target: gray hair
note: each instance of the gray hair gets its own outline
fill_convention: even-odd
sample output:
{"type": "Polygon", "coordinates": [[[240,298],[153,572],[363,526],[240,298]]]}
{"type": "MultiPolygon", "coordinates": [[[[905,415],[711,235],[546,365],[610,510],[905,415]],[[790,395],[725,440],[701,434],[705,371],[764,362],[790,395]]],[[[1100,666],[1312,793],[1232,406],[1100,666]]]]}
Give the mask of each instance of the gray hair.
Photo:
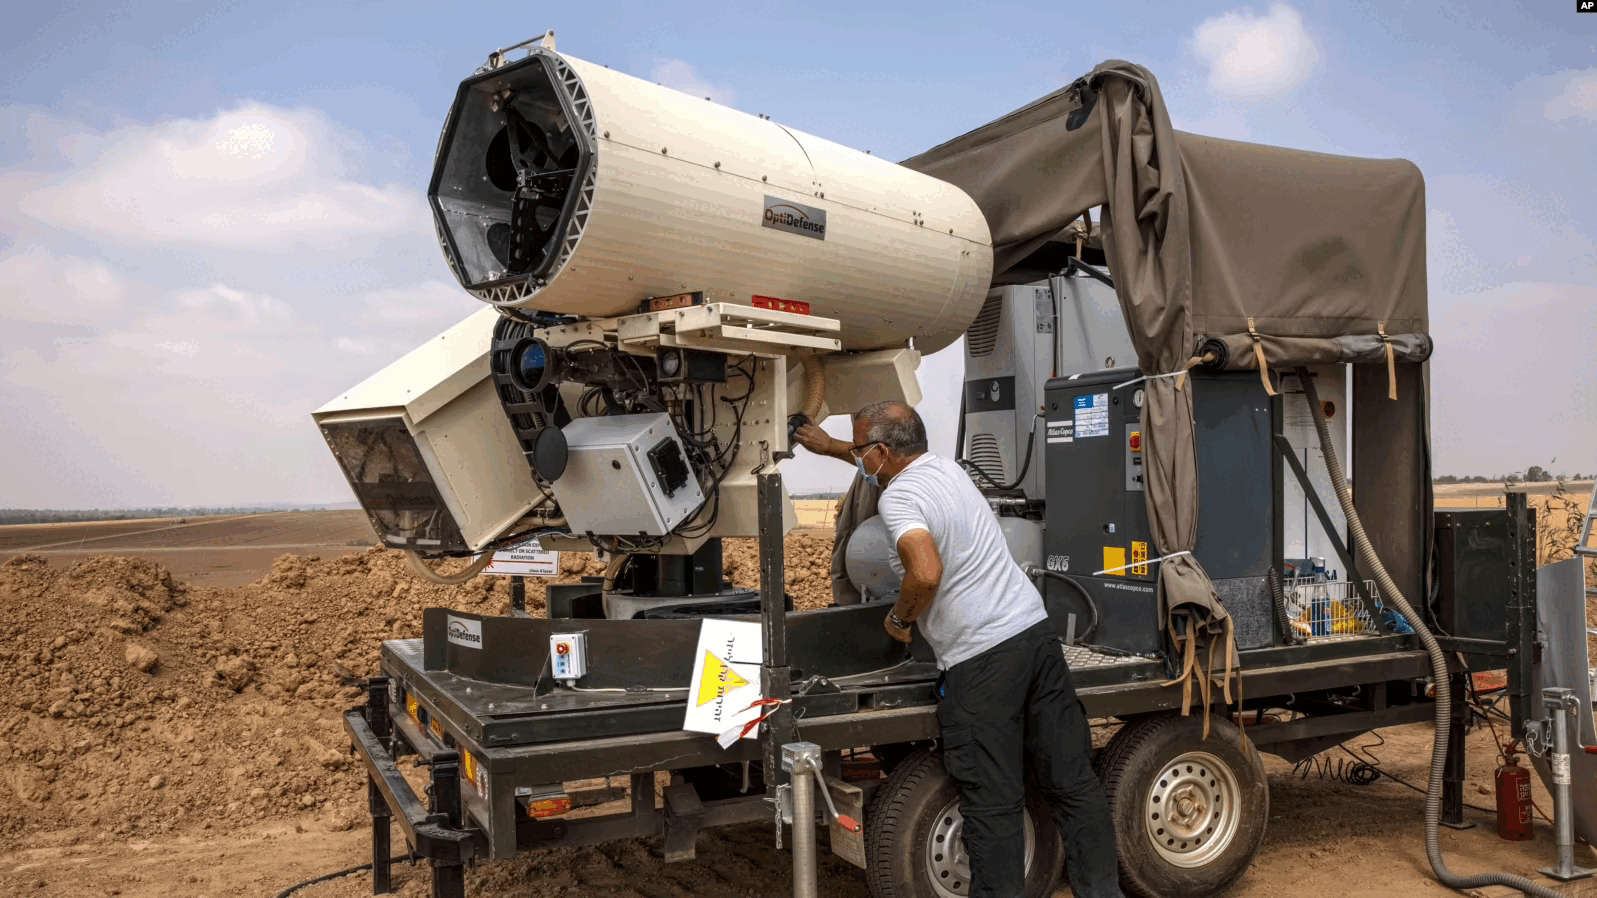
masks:
{"type": "Polygon", "coordinates": [[[899,400],[886,400],[870,404],[858,410],[853,417],[857,421],[863,421],[867,423],[866,436],[868,441],[884,443],[892,453],[899,456],[910,456],[928,451],[928,441],[924,422],[914,408],[899,400]]]}

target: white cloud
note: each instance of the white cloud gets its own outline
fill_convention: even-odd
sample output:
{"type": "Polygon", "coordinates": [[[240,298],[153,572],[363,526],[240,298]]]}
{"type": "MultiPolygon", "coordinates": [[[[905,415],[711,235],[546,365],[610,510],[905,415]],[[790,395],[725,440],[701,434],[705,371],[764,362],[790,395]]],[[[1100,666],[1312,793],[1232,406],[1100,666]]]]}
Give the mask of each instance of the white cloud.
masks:
{"type": "Polygon", "coordinates": [[[693,65],[680,59],[668,59],[657,64],[652,72],[652,79],[658,83],[698,98],[707,98],[723,105],[733,105],[735,96],[734,89],[713,84],[700,77],[693,65]]]}
{"type": "Polygon", "coordinates": [[[19,507],[69,507],[345,500],[349,490],[309,417],[313,409],[481,306],[454,283],[437,249],[421,186],[386,182],[423,167],[384,140],[349,131],[319,112],[246,103],[203,119],[88,126],[114,117],[90,111],[76,121],[50,109],[0,107],[0,130],[19,139],[0,143],[0,315],[9,326],[0,342],[0,416],[16,439],[0,442],[0,497],[19,507]]]}
{"type": "Polygon", "coordinates": [[[50,324],[101,324],[121,311],[126,292],[124,281],[101,261],[58,255],[41,246],[27,246],[0,258],[0,316],[9,321],[25,321],[50,324]]]}
{"type": "Polygon", "coordinates": [[[77,231],[145,241],[168,241],[242,249],[339,248],[353,234],[394,234],[424,227],[427,214],[421,192],[394,184],[364,184],[339,149],[344,139],[320,111],[308,109],[289,110],[248,102],[208,120],[183,119],[123,127],[103,134],[87,133],[39,115],[30,120],[34,143],[48,145],[71,165],[66,171],[13,172],[0,187],[0,205],[9,205],[42,222],[77,231]]]}
{"type": "Polygon", "coordinates": [[[1561,94],[1545,104],[1543,113],[1548,120],[1557,122],[1572,118],[1581,118],[1591,121],[1597,121],[1597,70],[1589,70],[1577,74],[1566,83],[1561,94]]]}
{"type": "Polygon", "coordinates": [[[1320,56],[1314,41],[1308,34],[1298,13],[1287,5],[1275,4],[1261,17],[1248,8],[1233,10],[1201,22],[1188,42],[1190,49],[1209,66],[1209,89],[1222,96],[1250,99],[1276,97],[1286,94],[1305,80],[1320,56]]]}

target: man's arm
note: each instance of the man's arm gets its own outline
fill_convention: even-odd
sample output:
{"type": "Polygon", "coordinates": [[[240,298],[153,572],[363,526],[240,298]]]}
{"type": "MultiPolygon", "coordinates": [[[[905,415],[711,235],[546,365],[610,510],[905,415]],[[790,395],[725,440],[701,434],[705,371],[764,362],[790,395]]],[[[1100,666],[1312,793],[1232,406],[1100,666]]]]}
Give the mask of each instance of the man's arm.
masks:
{"type": "Polygon", "coordinates": [[[813,453],[833,458],[850,464],[854,463],[849,453],[850,444],[832,437],[815,424],[803,424],[795,431],[794,438],[797,443],[813,453]]]}
{"type": "MultiPolygon", "coordinates": [[[[907,624],[912,624],[930,607],[939,589],[943,571],[940,555],[929,531],[922,529],[914,529],[904,534],[897,543],[897,550],[904,572],[900,595],[892,610],[892,615],[907,624]]],[[[912,637],[909,627],[899,628],[894,625],[891,616],[885,624],[888,632],[901,642],[909,642],[912,637]]]]}

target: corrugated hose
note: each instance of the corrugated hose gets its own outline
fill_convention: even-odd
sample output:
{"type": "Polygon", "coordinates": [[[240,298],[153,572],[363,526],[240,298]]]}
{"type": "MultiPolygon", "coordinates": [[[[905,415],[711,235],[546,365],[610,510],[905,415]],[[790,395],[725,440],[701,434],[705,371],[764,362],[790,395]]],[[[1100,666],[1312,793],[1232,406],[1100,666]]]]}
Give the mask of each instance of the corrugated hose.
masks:
{"type": "MultiPolygon", "coordinates": [[[[1386,598],[1406,617],[1426,650],[1432,666],[1436,707],[1433,747],[1424,807],[1425,845],[1428,859],[1439,883],[1459,891],[1500,885],[1540,898],[1565,898],[1561,893],[1525,877],[1504,873],[1465,875],[1454,873],[1448,869],[1442,856],[1439,835],[1443,781],[1451,724],[1451,692],[1446,659],[1443,651],[1423,619],[1407,601],[1376,553],[1363,527],[1323,415],[1312,414],[1327,467],[1361,562],[1373,574],[1386,598]]],[[[1313,379],[1304,367],[1297,371],[1310,409],[1318,409],[1320,405],[1313,379]]]]}

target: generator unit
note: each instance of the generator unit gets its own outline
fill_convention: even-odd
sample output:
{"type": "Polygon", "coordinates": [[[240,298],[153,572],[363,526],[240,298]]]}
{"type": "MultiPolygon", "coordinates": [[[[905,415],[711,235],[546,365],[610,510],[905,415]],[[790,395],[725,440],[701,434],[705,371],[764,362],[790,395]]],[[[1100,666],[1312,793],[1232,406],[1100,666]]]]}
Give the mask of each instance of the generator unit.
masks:
{"type": "Polygon", "coordinates": [[[992,288],[966,335],[961,454],[978,487],[992,494],[1003,494],[1035,505],[1046,496],[1046,467],[1043,462],[1043,387],[1048,377],[1127,364],[1135,357],[1113,287],[1086,277],[1054,277],[1038,283],[992,288]]]}

